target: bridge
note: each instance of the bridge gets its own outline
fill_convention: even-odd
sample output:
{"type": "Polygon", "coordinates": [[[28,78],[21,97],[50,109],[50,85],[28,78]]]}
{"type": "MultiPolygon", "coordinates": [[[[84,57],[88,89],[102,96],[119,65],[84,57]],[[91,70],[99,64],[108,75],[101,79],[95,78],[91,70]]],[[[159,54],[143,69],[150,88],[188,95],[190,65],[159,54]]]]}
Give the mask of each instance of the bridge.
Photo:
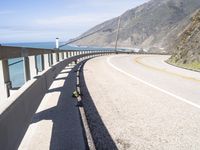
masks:
{"type": "Polygon", "coordinates": [[[10,149],[110,149],[198,149],[200,146],[199,142],[200,136],[200,117],[199,113],[200,105],[199,99],[200,79],[199,73],[175,67],[170,65],[165,62],[169,55],[157,55],[153,54],[149,55],[145,54],[135,55],[119,52],[117,56],[114,51],[107,50],[97,51],[88,50],[82,51],[70,51],[51,49],[42,49],[15,47],[0,46],[0,90],[1,94],[0,101],[0,148],[5,150],[10,149]],[[26,82],[22,87],[17,90],[12,89],[12,85],[10,81],[8,58],[23,58],[24,68],[24,74],[26,82]],[[42,71],[38,70],[36,55],[41,57],[42,71]]]}

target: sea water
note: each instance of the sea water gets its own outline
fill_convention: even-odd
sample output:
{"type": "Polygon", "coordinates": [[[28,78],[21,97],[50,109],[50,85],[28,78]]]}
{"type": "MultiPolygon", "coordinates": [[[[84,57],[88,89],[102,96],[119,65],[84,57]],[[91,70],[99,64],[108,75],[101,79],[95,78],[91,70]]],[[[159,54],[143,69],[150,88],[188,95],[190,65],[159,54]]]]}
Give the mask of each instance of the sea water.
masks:
{"type": "MultiPolygon", "coordinates": [[[[9,59],[8,61],[9,63],[9,67],[10,79],[12,84],[12,88],[16,88],[20,87],[25,83],[24,74],[24,67],[23,58],[17,58],[13,59],[9,59]],[[20,62],[15,64],[12,64],[16,62],[20,62]]],[[[3,44],[1,45],[10,46],[28,47],[35,48],[39,48],[54,49],[55,47],[55,42],[42,42],[40,43],[15,43],[3,44]]],[[[67,50],[87,50],[88,48],[89,47],[85,47],[69,46],[68,45],[63,47],[60,49],[67,50]]],[[[42,67],[41,62],[41,56],[39,55],[35,58],[37,59],[37,63],[38,71],[41,71],[42,67]]],[[[90,48],[90,50],[102,50],[102,48],[96,48],[92,47],[94,48],[90,48]]],[[[62,44],[64,43],[59,43],[62,44]]]]}

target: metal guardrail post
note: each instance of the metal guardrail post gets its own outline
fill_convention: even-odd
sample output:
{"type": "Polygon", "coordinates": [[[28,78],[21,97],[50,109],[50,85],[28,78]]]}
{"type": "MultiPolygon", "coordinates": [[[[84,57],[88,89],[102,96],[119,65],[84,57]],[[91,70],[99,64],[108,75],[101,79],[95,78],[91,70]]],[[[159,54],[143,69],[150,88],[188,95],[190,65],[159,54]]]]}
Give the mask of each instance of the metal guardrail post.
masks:
{"type": "Polygon", "coordinates": [[[59,62],[60,61],[59,54],[60,53],[56,52],[56,62],[59,62]]]}
{"type": "Polygon", "coordinates": [[[25,81],[27,81],[31,79],[30,70],[29,57],[25,57],[23,58],[24,62],[23,60],[24,64],[24,75],[25,81]]]}
{"type": "Polygon", "coordinates": [[[68,56],[68,52],[65,52],[66,56],[66,58],[70,57],[68,56]]]}
{"type": "Polygon", "coordinates": [[[52,53],[48,54],[49,59],[48,57],[49,62],[49,66],[53,65],[53,54],[52,53]]]}
{"type": "Polygon", "coordinates": [[[41,54],[41,62],[42,72],[45,68],[45,65],[44,62],[45,64],[44,59],[44,54],[41,54]]]}
{"type": "Polygon", "coordinates": [[[1,101],[7,99],[7,97],[11,96],[10,95],[10,90],[9,90],[11,87],[11,85],[9,71],[8,64],[8,60],[0,60],[0,96],[1,94],[0,99],[1,101]]]}

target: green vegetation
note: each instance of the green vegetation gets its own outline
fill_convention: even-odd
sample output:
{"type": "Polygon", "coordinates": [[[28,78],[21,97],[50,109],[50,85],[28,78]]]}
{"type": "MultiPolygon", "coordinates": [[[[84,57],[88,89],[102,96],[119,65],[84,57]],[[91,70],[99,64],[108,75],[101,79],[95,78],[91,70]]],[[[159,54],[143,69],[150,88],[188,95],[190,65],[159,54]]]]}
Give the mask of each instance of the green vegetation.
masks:
{"type": "Polygon", "coordinates": [[[173,59],[168,59],[166,62],[175,66],[187,69],[196,71],[200,72],[200,62],[195,62],[197,61],[190,63],[186,64],[180,63],[178,63],[174,60],[176,59],[171,58],[173,59]]]}

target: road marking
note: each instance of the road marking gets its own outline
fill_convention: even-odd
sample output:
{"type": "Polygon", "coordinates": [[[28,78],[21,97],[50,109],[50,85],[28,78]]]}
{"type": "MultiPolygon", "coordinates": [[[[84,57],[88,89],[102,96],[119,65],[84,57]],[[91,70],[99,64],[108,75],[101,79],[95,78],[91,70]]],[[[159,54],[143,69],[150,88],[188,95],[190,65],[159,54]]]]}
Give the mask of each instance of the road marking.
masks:
{"type": "Polygon", "coordinates": [[[162,72],[176,76],[189,80],[195,81],[196,82],[200,82],[200,80],[195,78],[186,76],[176,73],[171,72],[164,69],[157,68],[146,64],[142,62],[141,63],[141,59],[146,58],[144,57],[149,57],[147,56],[139,56],[141,57],[136,57],[134,60],[135,62],[149,69],[152,69],[153,70],[162,72]]]}
{"type": "Polygon", "coordinates": [[[194,103],[186,99],[176,95],[172,93],[158,87],[143,80],[137,77],[132,75],[133,74],[128,73],[123,70],[119,68],[118,68],[111,63],[110,60],[112,57],[115,57],[113,56],[107,58],[107,62],[111,67],[120,72],[140,82],[159,91],[164,93],[172,97],[176,98],[176,99],[186,103],[192,106],[200,109],[200,105],[194,103]]]}

